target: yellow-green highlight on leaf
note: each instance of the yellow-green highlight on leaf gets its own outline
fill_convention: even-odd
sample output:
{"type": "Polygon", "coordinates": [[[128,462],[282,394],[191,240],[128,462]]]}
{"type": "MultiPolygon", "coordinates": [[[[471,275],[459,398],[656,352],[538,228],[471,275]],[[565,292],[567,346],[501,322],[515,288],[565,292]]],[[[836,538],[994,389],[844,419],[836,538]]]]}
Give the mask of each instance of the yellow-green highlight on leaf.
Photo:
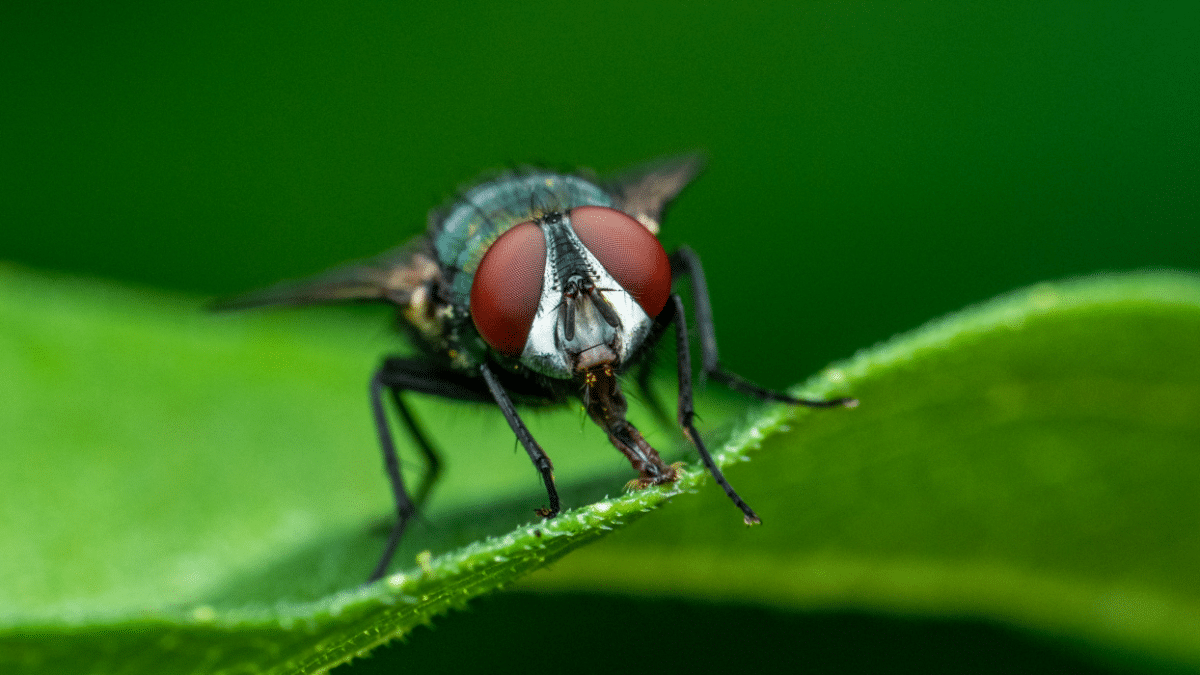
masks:
{"type": "MultiPolygon", "coordinates": [[[[365,405],[365,378],[381,354],[394,348],[383,318],[327,313],[212,317],[192,303],[97,284],[0,269],[0,489],[0,670],[24,672],[321,672],[555,560],[552,570],[528,578],[544,587],[745,600],[787,607],[835,607],[989,617],[1099,645],[1200,666],[1198,596],[1200,490],[1200,278],[1171,272],[1110,275],[1036,286],[955,314],[854,356],[798,388],[807,396],[856,395],[863,403],[857,410],[814,411],[767,405],[738,426],[726,442],[710,438],[732,480],[765,520],[763,526],[745,529],[721,493],[695,467],[672,487],[623,494],[628,467],[574,412],[529,416],[535,434],[552,452],[571,509],[549,523],[531,517],[541,499],[536,478],[493,409],[420,401],[415,405],[447,457],[446,480],[401,555],[395,574],[372,586],[359,586],[378,553],[390,508],[365,405]],[[582,546],[620,529],[599,546],[582,546]]],[[[650,440],[665,448],[676,443],[665,429],[650,440]]],[[[711,398],[712,409],[734,405],[731,398],[711,398]]]]}

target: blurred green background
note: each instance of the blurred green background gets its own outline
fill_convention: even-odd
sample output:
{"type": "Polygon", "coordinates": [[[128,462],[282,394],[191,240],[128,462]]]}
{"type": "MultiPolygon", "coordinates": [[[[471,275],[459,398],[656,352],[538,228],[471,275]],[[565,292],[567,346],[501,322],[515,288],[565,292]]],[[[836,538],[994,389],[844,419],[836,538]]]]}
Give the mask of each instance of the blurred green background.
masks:
{"type": "MultiPolygon", "coordinates": [[[[686,242],[700,253],[708,272],[725,364],[753,379],[775,387],[937,315],[1035,281],[1100,271],[1152,267],[1200,269],[1200,5],[1193,2],[976,4],[937,0],[929,2],[459,4],[270,2],[13,4],[0,10],[0,207],[0,260],[206,296],[237,292],[378,252],[423,231],[426,211],[483,170],[526,161],[611,171],[665,154],[700,148],[711,156],[710,168],[670,211],[662,237],[669,247],[686,242]]],[[[588,603],[511,598],[481,602],[473,615],[449,619],[445,633],[483,631],[492,611],[507,625],[545,625],[544,613],[563,614],[588,603]]],[[[711,612],[666,609],[663,620],[723,615],[779,632],[791,652],[803,625],[740,607],[711,612]]],[[[642,607],[633,600],[592,605],[614,618],[642,607]]],[[[900,653],[920,652],[905,638],[895,640],[900,653]]],[[[910,633],[885,625],[880,636],[910,633]]]]}

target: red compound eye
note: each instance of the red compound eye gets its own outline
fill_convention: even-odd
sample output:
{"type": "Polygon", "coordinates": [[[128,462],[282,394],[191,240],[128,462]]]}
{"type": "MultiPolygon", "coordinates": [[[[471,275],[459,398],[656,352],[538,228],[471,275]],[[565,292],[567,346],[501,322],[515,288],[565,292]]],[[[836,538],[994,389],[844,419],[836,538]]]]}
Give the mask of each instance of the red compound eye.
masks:
{"type": "Polygon", "coordinates": [[[470,299],[470,309],[473,321],[480,334],[488,344],[501,353],[515,357],[522,355],[541,297],[546,254],[545,239],[540,227],[528,221],[517,225],[502,234],[485,253],[477,268],[472,284],[470,299]]]}
{"type": "Polygon", "coordinates": [[[672,280],[669,260],[662,246],[653,234],[629,215],[611,208],[588,206],[571,210],[571,224],[577,236],[621,286],[630,293],[648,315],[653,318],[661,312],[670,294],[672,280]]]}

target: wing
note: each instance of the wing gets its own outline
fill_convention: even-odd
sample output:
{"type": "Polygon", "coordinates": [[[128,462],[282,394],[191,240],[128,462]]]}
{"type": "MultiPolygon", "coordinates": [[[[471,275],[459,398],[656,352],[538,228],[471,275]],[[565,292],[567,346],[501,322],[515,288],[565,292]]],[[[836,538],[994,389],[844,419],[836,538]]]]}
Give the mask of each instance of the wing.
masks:
{"type": "Polygon", "coordinates": [[[214,302],[212,308],[219,311],[268,306],[295,306],[348,301],[385,301],[404,306],[409,304],[414,292],[439,276],[440,273],[426,242],[419,241],[392,250],[374,257],[345,264],[309,278],[285,281],[266,288],[214,302]]]}
{"type": "Polygon", "coordinates": [[[662,159],[642,165],[620,175],[605,187],[613,197],[617,207],[635,217],[654,234],[658,234],[659,226],[664,208],[673,199],[702,171],[706,162],[705,155],[700,151],[662,159]]]}

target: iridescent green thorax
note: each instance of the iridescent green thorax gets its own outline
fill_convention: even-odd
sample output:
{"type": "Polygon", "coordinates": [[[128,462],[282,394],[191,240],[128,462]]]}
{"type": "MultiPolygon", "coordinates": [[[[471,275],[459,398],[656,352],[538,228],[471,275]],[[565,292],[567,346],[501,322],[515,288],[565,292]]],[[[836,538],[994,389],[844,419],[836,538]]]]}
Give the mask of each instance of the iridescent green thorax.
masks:
{"type": "Polygon", "coordinates": [[[614,200],[597,185],[581,177],[542,172],[521,175],[509,174],[472,188],[456,201],[444,217],[434,221],[430,232],[438,261],[447,276],[449,299],[456,307],[467,308],[475,272],[484,254],[500,235],[519,223],[531,220],[550,212],[560,212],[582,206],[612,206],[614,200]]]}

